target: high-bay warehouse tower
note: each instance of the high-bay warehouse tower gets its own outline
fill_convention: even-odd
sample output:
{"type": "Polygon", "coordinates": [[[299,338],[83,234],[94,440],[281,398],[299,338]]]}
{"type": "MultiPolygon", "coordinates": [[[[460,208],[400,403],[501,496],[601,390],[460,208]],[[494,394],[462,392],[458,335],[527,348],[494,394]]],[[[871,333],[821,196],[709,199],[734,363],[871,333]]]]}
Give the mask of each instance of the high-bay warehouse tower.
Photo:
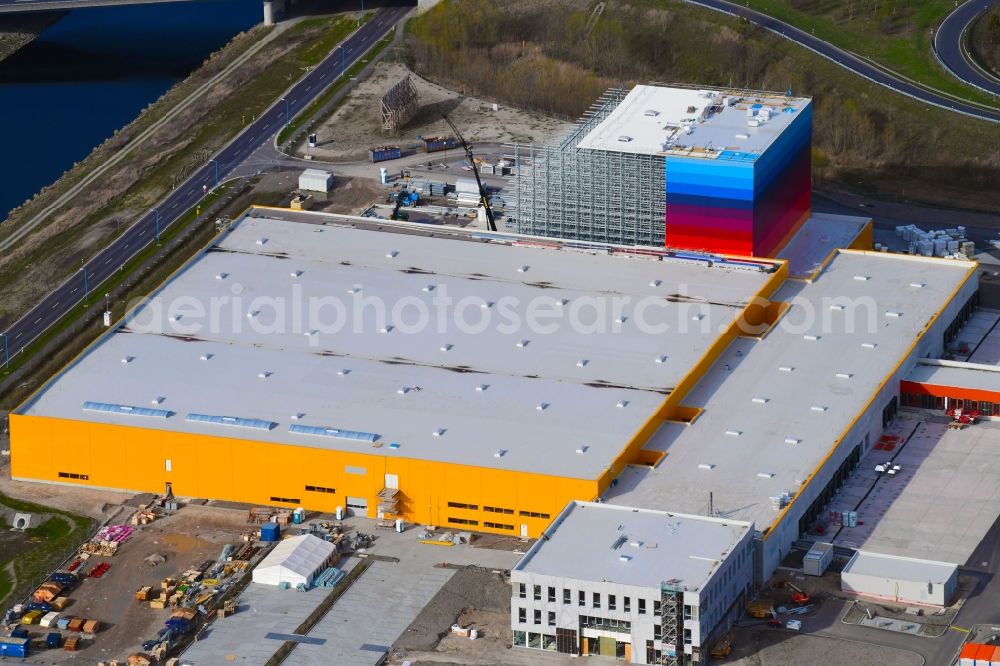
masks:
{"type": "Polygon", "coordinates": [[[640,85],[627,92],[618,88],[607,92],[568,136],[557,147],[517,146],[513,149],[521,167],[513,182],[516,228],[520,233],[632,245],[665,245],[672,248],[753,256],[773,256],[809,216],[810,207],[812,108],[810,99],[776,93],[640,85]]]}

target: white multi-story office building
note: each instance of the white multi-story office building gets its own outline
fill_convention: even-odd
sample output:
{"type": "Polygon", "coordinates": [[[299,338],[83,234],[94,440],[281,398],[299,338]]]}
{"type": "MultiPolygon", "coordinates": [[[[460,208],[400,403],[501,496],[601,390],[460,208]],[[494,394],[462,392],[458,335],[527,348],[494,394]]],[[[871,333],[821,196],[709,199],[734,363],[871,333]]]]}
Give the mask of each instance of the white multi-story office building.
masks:
{"type": "Polygon", "coordinates": [[[753,582],[752,523],[587,502],[571,502],[512,571],[512,621],[514,646],[576,654],[601,654],[640,664],[664,663],[687,664],[701,663],[700,656],[729,628],[742,609],[753,582]]]}

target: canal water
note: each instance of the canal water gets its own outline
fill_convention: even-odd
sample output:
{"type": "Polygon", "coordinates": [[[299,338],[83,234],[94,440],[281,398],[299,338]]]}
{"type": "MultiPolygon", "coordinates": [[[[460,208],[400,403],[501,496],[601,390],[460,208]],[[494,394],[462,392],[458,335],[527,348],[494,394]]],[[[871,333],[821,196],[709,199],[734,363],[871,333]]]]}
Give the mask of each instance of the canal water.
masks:
{"type": "Polygon", "coordinates": [[[201,0],[186,2],[74,10],[41,34],[35,41],[0,64],[0,220],[6,219],[8,212],[52,182],[121,127],[133,120],[142,109],[199,66],[210,53],[262,20],[262,3],[258,0],[201,0]]]}

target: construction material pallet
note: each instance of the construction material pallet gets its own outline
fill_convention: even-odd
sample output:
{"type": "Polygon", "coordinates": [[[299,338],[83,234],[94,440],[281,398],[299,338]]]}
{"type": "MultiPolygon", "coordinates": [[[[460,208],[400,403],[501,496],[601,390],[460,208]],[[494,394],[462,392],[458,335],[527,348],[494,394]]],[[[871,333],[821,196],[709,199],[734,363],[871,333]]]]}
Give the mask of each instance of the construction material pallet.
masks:
{"type": "Polygon", "coordinates": [[[109,563],[105,562],[97,565],[92,569],[91,568],[90,572],[86,575],[91,578],[100,578],[113,566],[109,563]]]}

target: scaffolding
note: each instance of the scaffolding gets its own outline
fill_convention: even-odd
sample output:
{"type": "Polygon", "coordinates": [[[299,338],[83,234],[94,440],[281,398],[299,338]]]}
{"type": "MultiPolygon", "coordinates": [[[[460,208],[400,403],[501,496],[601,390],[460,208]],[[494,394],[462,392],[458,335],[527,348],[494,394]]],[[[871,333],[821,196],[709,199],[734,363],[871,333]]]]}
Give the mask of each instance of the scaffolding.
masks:
{"type": "Polygon", "coordinates": [[[663,246],[665,231],[665,163],[664,156],[577,148],[577,143],[599,125],[622,102],[628,91],[623,88],[611,88],[588,110],[569,134],[556,146],[510,145],[517,168],[510,182],[507,200],[513,203],[512,217],[518,233],[629,245],[663,246]]]}
{"type": "Polygon", "coordinates": [[[661,627],[662,655],[660,663],[669,666],[679,666],[684,663],[683,620],[683,587],[676,579],[661,583],[661,627]]]}
{"type": "Polygon", "coordinates": [[[416,89],[412,82],[411,77],[408,75],[387,90],[380,102],[382,129],[384,133],[397,131],[416,114],[419,107],[416,89]]]}

